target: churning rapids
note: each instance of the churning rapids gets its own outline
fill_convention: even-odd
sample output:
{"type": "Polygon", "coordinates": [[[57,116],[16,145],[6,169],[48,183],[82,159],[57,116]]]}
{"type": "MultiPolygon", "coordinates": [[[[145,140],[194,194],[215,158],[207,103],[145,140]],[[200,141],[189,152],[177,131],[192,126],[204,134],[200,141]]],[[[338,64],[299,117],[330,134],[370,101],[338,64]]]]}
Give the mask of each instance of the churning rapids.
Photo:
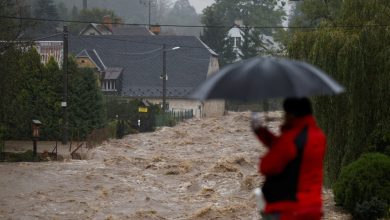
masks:
{"type": "MultiPolygon", "coordinates": [[[[192,119],[172,127],[163,127],[154,132],[129,135],[119,140],[111,140],[87,152],[87,160],[67,160],[60,162],[22,163],[0,163],[0,219],[247,219],[251,220],[257,218],[255,201],[252,191],[255,187],[261,185],[263,178],[258,175],[257,170],[258,157],[266,151],[260,144],[252,133],[249,126],[250,112],[236,113],[230,111],[228,115],[214,118],[192,119]]],[[[329,190],[324,190],[326,219],[346,219],[349,218],[335,207],[329,190]]],[[[281,118],[281,112],[271,112],[268,126],[277,131],[281,118]]]]}

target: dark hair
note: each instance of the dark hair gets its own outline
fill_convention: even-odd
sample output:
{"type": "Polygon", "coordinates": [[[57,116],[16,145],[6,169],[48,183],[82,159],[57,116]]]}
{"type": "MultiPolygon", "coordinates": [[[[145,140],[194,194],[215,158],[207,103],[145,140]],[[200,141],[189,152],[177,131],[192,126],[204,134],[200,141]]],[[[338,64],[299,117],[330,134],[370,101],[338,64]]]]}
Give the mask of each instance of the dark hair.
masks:
{"type": "Polygon", "coordinates": [[[283,103],[283,108],[286,113],[290,113],[297,117],[301,117],[312,114],[312,106],[310,101],[308,98],[304,97],[305,98],[286,98],[283,103]]]}

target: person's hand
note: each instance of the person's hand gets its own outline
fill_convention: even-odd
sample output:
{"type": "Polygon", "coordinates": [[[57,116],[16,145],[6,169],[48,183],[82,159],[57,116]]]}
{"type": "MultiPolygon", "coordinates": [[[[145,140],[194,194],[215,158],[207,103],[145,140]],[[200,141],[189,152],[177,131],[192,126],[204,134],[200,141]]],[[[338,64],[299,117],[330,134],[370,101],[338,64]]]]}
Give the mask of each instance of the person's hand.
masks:
{"type": "Polygon", "coordinates": [[[251,126],[252,130],[256,132],[257,131],[264,127],[263,121],[262,121],[260,113],[256,112],[252,112],[251,117],[251,126]]]}

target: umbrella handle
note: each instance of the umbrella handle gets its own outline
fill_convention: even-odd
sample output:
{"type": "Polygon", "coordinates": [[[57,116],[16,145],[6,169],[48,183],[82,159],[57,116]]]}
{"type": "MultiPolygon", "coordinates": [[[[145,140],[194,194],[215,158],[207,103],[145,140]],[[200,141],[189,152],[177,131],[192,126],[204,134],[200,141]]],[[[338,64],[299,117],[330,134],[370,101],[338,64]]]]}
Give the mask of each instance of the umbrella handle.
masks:
{"type": "Polygon", "coordinates": [[[269,104],[268,100],[264,100],[263,103],[264,118],[264,122],[265,122],[264,126],[267,127],[269,120],[269,116],[268,112],[269,108],[269,104]]]}

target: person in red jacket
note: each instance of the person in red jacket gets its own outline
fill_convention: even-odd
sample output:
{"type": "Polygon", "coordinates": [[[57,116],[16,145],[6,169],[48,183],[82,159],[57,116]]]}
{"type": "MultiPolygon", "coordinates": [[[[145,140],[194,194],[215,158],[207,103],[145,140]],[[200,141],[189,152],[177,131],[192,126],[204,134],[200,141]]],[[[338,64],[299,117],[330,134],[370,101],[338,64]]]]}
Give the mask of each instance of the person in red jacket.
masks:
{"type": "Polygon", "coordinates": [[[312,107],[309,99],[305,98],[287,98],[282,105],[285,112],[285,119],[284,123],[281,127],[281,135],[272,134],[266,127],[256,125],[252,120],[252,127],[255,133],[262,143],[268,147],[268,151],[264,156],[259,159],[259,172],[266,177],[262,190],[266,204],[262,213],[263,219],[292,220],[319,220],[322,216],[322,201],[321,196],[323,180],[323,163],[326,147],[326,139],[324,133],[317,125],[312,113],[312,107]]]}

